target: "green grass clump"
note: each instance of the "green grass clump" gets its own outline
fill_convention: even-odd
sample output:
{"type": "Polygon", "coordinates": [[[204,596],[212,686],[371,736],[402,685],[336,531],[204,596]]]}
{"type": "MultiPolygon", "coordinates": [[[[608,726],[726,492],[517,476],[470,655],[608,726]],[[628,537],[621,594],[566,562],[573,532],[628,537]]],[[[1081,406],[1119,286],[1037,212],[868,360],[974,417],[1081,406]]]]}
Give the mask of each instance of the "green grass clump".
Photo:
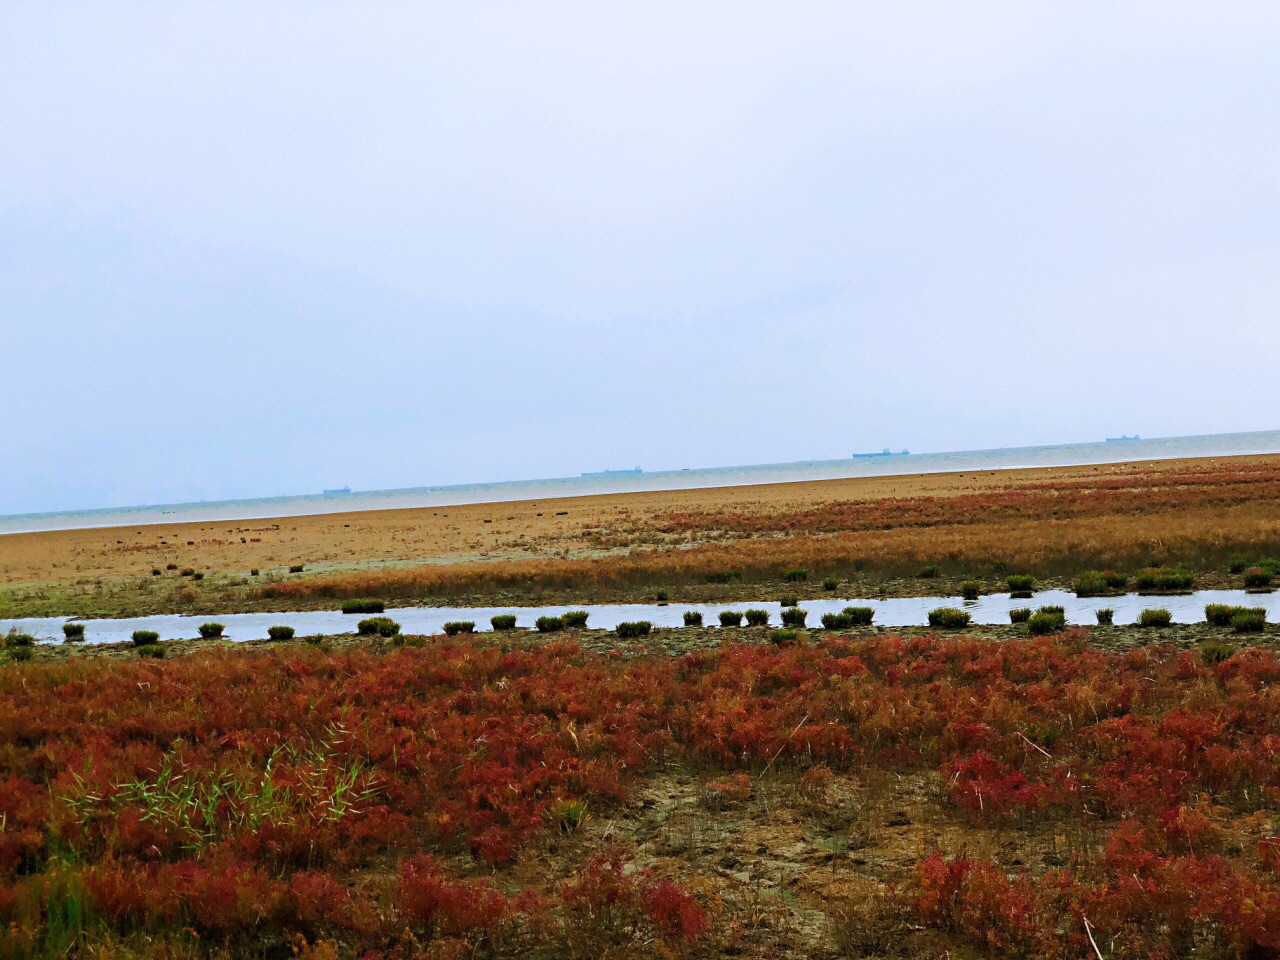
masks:
{"type": "Polygon", "coordinates": [[[748,626],[764,626],[768,624],[769,616],[768,611],[761,609],[749,609],[745,611],[745,619],[748,626]]]}
{"type": "Polygon", "coordinates": [[[490,622],[494,631],[509,631],[514,629],[516,625],[517,619],[516,615],[508,614],[500,614],[491,617],[490,622]]]}
{"type": "Polygon", "coordinates": [[[362,598],[358,599],[351,599],[344,602],[341,609],[343,614],[382,614],[385,609],[385,604],[382,600],[370,598],[362,598]]]}
{"type": "Polygon", "coordinates": [[[1015,595],[1022,594],[1029,594],[1033,592],[1035,588],[1036,582],[1033,576],[1025,574],[1015,574],[1007,577],[1006,582],[1011,593],[1015,595]]]}
{"type": "Polygon", "coordinates": [[[1252,567],[1245,571],[1244,576],[1244,586],[1247,588],[1266,588],[1272,585],[1273,577],[1271,573],[1261,567],[1252,567]]]}
{"type": "Polygon", "coordinates": [[[850,618],[850,621],[853,626],[870,626],[874,618],[875,612],[873,607],[850,606],[843,609],[842,613],[850,618]]]}
{"type": "Polygon", "coordinates": [[[274,641],[281,641],[293,639],[295,632],[294,627],[283,625],[276,625],[268,628],[268,637],[274,641]]]}
{"type": "Polygon", "coordinates": [[[582,629],[586,627],[590,612],[581,610],[574,610],[568,611],[561,615],[561,619],[566,629],[582,629]]]}
{"type": "Polygon", "coordinates": [[[1190,589],[1194,583],[1194,574],[1190,571],[1183,568],[1174,568],[1168,569],[1152,567],[1141,571],[1134,580],[1139,591],[1180,591],[1190,589]]]}
{"type": "Polygon", "coordinates": [[[1016,608],[1009,611],[1010,622],[1014,624],[1025,623],[1029,621],[1032,616],[1032,610],[1028,608],[1016,608]]]}
{"type": "Polygon", "coordinates": [[[728,584],[742,579],[742,572],[739,570],[730,570],[710,573],[706,574],[704,578],[708,584],[728,584]]]}
{"type": "Polygon", "coordinates": [[[564,629],[564,623],[562,617],[550,616],[541,616],[535,622],[535,626],[538,631],[544,633],[556,632],[564,629]]]}
{"type": "Polygon", "coordinates": [[[803,609],[797,606],[782,609],[781,618],[784,627],[797,628],[803,628],[806,622],[807,612],[803,609]]]}
{"type": "Polygon", "coordinates": [[[591,818],[587,801],[580,799],[572,800],[558,800],[548,809],[547,818],[564,833],[573,833],[588,822],[591,818]]]}
{"type": "Polygon", "coordinates": [[[83,641],[85,634],[85,624],[77,622],[69,622],[62,625],[62,629],[64,636],[66,642],[74,642],[83,641]]]}
{"type": "Polygon", "coordinates": [[[151,572],[151,576],[162,576],[163,572],[158,568],[153,568],[151,572]]]}
{"type": "Polygon", "coordinates": [[[133,632],[131,638],[134,645],[138,647],[150,646],[159,642],[159,635],[156,631],[138,630],[133,632]]]}
{"type": "Polygon", "coordinates": [[[928,622],[930,627],[949,629],[957,629],[967,627],[971,624],[971,616],[968,612],[953,608],[936,608],[928,613],[928,622]]]}
{"type": "Polygon", "coordinates": [[[780,606],[784,608],[797,606],[799,601],[797,596],[793,595],[783,595],[779,600],[780,606]]]}
{"type": "Polygon", "coordinates": [[[374,617],[361,620],[356,627],[359,635],[372,636],[392,637],[400,632],[400,625],[389,617],[374,617]]]}
{"type": "Polygon", "coordinates": [[[718,617],[721,627],[737,627],[741,625],[743,618],[743,614],[738,611],[725,610],[719,613],[718,617]]]}
{"type": "Polygon", "coordinates": [[[18,631],[17,628],[12,628],[6,636],[4,642],[5,649],[11,649],[21,647],[29,647],[35,644],[34,636],[18,631]]]}
{"type": "Polygon", "coordinates": [[[783,579],[787,582],[799,582],[806,581],[808,577],[808,570],[804,568],[794,568],[784,572],[783,579]]]}
{"type": "Polygon", "coordinates": [[[669,600],[669,595],[667,590],[657,590],[655,596],[657,601],[664,603],[669,600]]]}
{"type": "Polygon", "coordinates": [[[142,657],[160,658],[161,659],[165,657],[165,651],[163,647],[158,644],[142,646],[138,650],[138,655],[142,657]]]}
{"type": "Polygon", "coordinates": [[[703,616],[701,612],[695,611],[686,611],[683,615],[683,622],[685,627],[699,627],[703,626],[703,616]]]}
{"type": "Polygon", "coordinates": [[[203,580],[205,575],[203,572],[194,572],[192,575],[192,579],[196,581],[203,580]]]}
{"type": "Polygon", "coordinates": [[[1235,612],[1241,608],[1226,604],[1207,604],[1205,608],[1205,616],[1206,622],[1212,625],[1222,627],[1230,626],[1235,612]]]}
{"type": "Polygon", "coordinates": [[[1114,610],[1109,608],[1103,608],[1095,611],[1096,621],[1098,625],[1112,625],[1114,620],[1114,610]]]}
{"type": "Polygon", "coordinates": [[[1172,617],[1169,610],[1161,608],[1149,608],[1141,611],[1138,622],[1141,627],[1154,627],[1159,628],[1169,626],[1172,622],[1172,617]]]}
{"type": "Polygon", "coordinates": [[[1100,596],[1106,594],[1109,589],[1106,575],[1100,571],[1087,571],[1076,578],[1073,584],[1074,591],[1078,597],[1085,597],[1100,596]]]}
{"type": "Polygon", "coordinates": [[[974,581],[963,581],[960,586],[961,594],[964,599],[970,601],[978,599],[981,593],[981,583],[974,581]]]}
{"type": "Polygon", "coordinates": [[[1105,571],[1103,575],[1106,581],[1108,587],[1114,590],[1122,590],[1127,587],[1129,579],[1126,574],[1113,571],[1105,571]]]}
{"type": "Polygon", "coordinates": [[[8,659],[14,662],[27,662],[34,658],[34,649],[30,646],[14,646],[6,649],[6,655],[8,659]]]}
{"type": "MultiPolygon", "coordinates": [[[[444,623],[443,630],[447,636],[456,636],[460,634],[470,634],[475,632],[475,621],[452,621],[444,623]]],[[[397,628],[395,632],[399,632],[396,624],[397,628]]]]}
{"type": "Polygon", "coordinates": [[[1044,636],[1061,631],[1065,625],[1065,619],[1050,613],[1039,611],[1034,614],[1026,621],[1030,632],[1034,636],[1044,636]]]}
{"type": "Polygon", "coordinates": [[[925,566],[920,569],[917,575],[919,579],[936,579],[940,574],[939,566],[930,564],[925,566]]]}
{"type": "Polygon", "coordinates": [[[1232,618],[1231,625],[1234,633],[1259,633],[1264,630],[1266,623],[1266,610],[1262,608],[1239,608],[1232,618]]]}
{"type": "Polygon", "coordinates": [[[652,624],[648,621],[636,621],[634,622],[623,622],[618,624],[616,628],[617,635],[621,638],[634,638],[648,635],[652,628],[652,624]]]}
{"type": "Polygon", "coordinates": [[[207,639],[218,638],[222,636],[225,628],[223,624],[215,622],[208,622],[201,625],[198,629],[199,634],[202,638],[207,639]]]}
{"type": "Polygon", "coordinates": [[[847,614],[841,613],[824,613],[821,618],[822,626],[826,629],[831,630],[848,629],[853,626],[852,619],[847,614]]]}
{"type": "Polygon", "coordinates": [[[305,569],[305,564],[294,564],[289,567],[289,573],[302,573],[305,569]]]}
{"type": "Polygon", "coordinates": [[[795,642],[798,637],[798,631],[793,629],[775,629],[769,635],[769,639],[772,644],[781,645],[795,642]]]}
{"type": "Polygon", "coordinates": [[[822,586],[825,591],[831,592],[836,590],[839,585],[839,579],[827,577],[822,582],[822,586]]]}
{"type": "Polygon", "coordinates": [[[1203,662],[1207,665],[1215,665],[1231,658],[1237,650],[1232,644],[1218,641],[1209,641],[1202,644],[1199,649],[1203,662]]]}

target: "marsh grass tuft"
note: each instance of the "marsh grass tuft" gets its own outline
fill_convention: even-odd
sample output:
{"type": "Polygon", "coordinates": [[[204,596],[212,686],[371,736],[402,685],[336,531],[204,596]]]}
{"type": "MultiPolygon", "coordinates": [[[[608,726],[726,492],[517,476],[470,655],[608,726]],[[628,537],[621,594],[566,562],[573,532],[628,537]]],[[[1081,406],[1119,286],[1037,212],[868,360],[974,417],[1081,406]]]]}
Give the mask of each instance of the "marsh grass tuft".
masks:
{"type": "Polygon", "coordinates": [[[1172,622],[1172,615],[1167,609],[1159,608],[1148,608],[1140,612],[1138,622],[1141,627],[1148,628],[1159,628],[1168,627],[1172,622]]]}
{"type": "Polygon", "coordinates": [[[385,602],[379,599],[367,598],[358,598],[345,601],[341,608],[343,614],[382,614],[385,609],[385,602]]]}
{"type": "Polygon", "coordinates": [[[570,629],[582,629],[586,628],[589,617],[589,612],[582,610],[567,611],[560,616],[565,628],[570,629]]]}
{"type": "Polygon", "coordinates": [[[743,618],[743,614],[738,611],[726,610],[719,613],[718,617],[721,627],[737,627],[741,625],[743,618]]]}
{"type": "Polygon", "coordinates": [[[1095,611],[1095,617],[1098,625],[1112,625],[1114,620],[1114,610],[1109,608],[1102,608],[1095,611]]]}
{"type": "Polygon", "coordinates": [[[823,627],[828,630],[850,629],[853,625],[852,617],[844,613],[824,613],[821,618],[821,622],[823,627]]]}
{"type": "Polygon", "coordinates": [[[62,624],[62,630],[66,642],[78,642],[84,640],[85,632],[85,624],[77,622],[70,622],[62,624]]]}
{"type": "Polygon", "coordinates": [[[535,622],[535,626],[538,632],[546,633],[557,632],[564,629],[564,623],[562,617],[550,616],[540,616],[535,622]]]}
{"type": "Polygon", "coordinates": [[[965,581],[960,584],[960,589],[963,599],[970,601],[977,600],[981,594],[981,583],[974,581],[965,581]]]}
{"type": "Polygon", "coordinates": [[[501,632],[515,630],[517,619],[516,615],[510,614],[499,614],[490,618],[491,627],[495,631],[501,632]]]}
{"type": "Polygon", "coordinates": [[[799,635],[797,630],[793,629],[775,629],[769,635],[769,639],[772,644],[781,645],[792,643],[796,641],[799,635]]]}
{"type": "Polygon", "coordinates": [[[683,622],[685,627],[699,627],[703,626],[703,613],[696,611],[686,611],[683,615],[683,622]]]}
{"type": "Polygon", "coordinates": [[[652,628],[652,624],[648,621],[636,621],[632,622],[623,622],[618,624],[616,628],[617,635],[621,638],[635,638],[645,636],[649,634],[652,628]]]}
{"type": "Polygon", "coordinates": [[[141,647],[153,645],[159,643],[159,635],[156,631],[138,630],[133,632],[131,636],[132,642],[136,647],[141,647]]]}
{"type": "Polygon", "coordinates": [[[769,614],[766,610],[760,609],[749,609],[745,611],[745,619],[748,626],[764,626],[768,624],[769,618],[769,614]]]}
{"type": "Polygon", "coordinates": [[[1010,622],[1016,624],[1025,623],[1029,621],[1032,616],[1032,610],[1028,608],[1016,608],[1009,611],[1010,622]]]}
{"type": "Polygon", "coordinates": [[[283,641],[292,639],[295,635],[295,631],[293,627],[285,625],[276,625],[268,628],[268,638],[274,641],[283,641]]]}
{"type": "Polygon", "coordinates": [[[954,608],[944,608],[935,608],[928,613],[928,622],[930,627],[949,629],[958,629],[968,627],[971,622],[971,616],[968,612],[954,608]]]}
{"type": "Polygon", "coordinates": [[[808,580],[808,570],[804,568],[795,568],[787,570],[782,577],[787,582],[800,582],[808,580]]]}
{"type": "Polygon", "coordinates": [[[785,627],[796,628],[804,628],[808,612],[798,606],[794,606],[783,609],[781,615],[782,622],[785,627]]]}
{"type": "Polygon", "coordinates": [[[850,606],[843,609],[842,613],[850,618],[850,621],[853,626],[868,626],[872,624],[874,618],[875,612],[874,608],[862,606],[850,606]]]}
{"type": "Polygon", "coordinates": [[[198,626],[198,631],[201,638],[208,639],[218,638],[222,636],[225,629],[223,624],[215,622],[208,622],[198,626]]]}
{"type": "MultiPolygon", "coordinates": [[[[443,628],[446,635],[452,637],[461,634],[470,634],[475,632],[475,621],[452,621],[444,623],[443,628]]],[[[400,632],[397,624],[394,632],[400,632]]],[[[385,636],[390,634],[382,634],[385,636]]]]}

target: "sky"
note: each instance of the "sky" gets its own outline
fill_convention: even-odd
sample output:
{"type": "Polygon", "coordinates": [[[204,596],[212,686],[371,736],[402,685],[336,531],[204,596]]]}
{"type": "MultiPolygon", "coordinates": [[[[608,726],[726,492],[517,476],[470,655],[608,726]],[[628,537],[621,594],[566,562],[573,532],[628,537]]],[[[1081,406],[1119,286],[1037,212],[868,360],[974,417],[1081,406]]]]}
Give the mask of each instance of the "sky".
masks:
{"type": "Polygon", "coordinates": [[[141,504],[560,476],[636,465],[657,469],[836,458],[889,445],[917,452],[1280,428],[1274,394],[1280,318],[1280,6],[1261,3],[664,3],[62,3],[0,3],[0,514],[141,504]]]}

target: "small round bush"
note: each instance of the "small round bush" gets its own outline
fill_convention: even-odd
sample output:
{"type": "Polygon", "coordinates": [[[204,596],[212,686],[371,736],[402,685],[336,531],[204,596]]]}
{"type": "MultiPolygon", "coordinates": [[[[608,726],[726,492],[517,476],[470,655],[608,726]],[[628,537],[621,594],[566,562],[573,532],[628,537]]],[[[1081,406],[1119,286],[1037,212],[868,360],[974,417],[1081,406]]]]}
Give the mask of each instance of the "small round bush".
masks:
{"type": "Polygon", "coordinates": [[[294,564],[289,567],[289,573],[302,573],[305,569],[305,565],[301,564],[294,564]]]}
{"type": "Polygon", "coordinates": [[[368,636],[380,636],[389,638],[394,636],[400,632],[400,625],[390,617],[380,616],[361,620],[357,626],[358,634],[368,636]]]}
{"type": "Polygon", "coordinates": [[[1252,567],[1245,571],[1244,576],[1244,584],[1246,588],[1262,588],[1271,587],[1273,580],[1272,575],[1268,572],[1260,567],[1252,567]]]}
{"type": "Polygon", "coordinates": [[[669,595],[667,590],[658,590],[655,595],[657,602],[664,603],[669,600],[669,595]]]}
{"type": "Polygon", "coordinates": [[[727,611],[720,612],[718,616],[719,622],[722,627],[737,627],[741,625],[743,618],[743,614],[738,611],[727,611]]]}
{"type": "Polygon", "coordinates": [[[204,572],[196,572],[192,574],[192,579],[196,581],[200,581],[204,579],[204,572]]]}
{"type": "Polygon", "coordinates": [[[85,624],[77,622],[70,622],[62,624],[62,629],[66,642],[74,642],[83,641],[85,634],[85,624]]]}
{"type": "Polygon", "coordinates": [[[797,628],[803,628],[806,622],[807,612],[798,606],[794,606],[783,609],[781,615],[782,623],[784,627],[797,628]]]}
{"type": "Polygon", "coordinates": [[[780,606],[784,608],[798,606],[798,597],[794,595],[785,595],[779,598],[780,606]]]}
{"type": "Polygon", "coordinates": [[[960,586],[961,594],[964,599],[970,601],[978,599],[981,593],[981,583],[974,581],[965,581],[960,586]]]}
{"type": "Polygon", "coordinates": [[[268,627],[268,636],[271,640],[280,641],[289,640],[293,638],[295,634],[294,628],[290,626],[278,625],[268,627]]]}
{"type": "Polygon", "coordinates": [[[798,632],[793,629],[778,629],[772,631],[769,635],[770,642],[776,645],[781,645],[795,642],[798,637],[798,632]]]}
{"type": "Polygon", "coordinates": [[[151,576],[162,576],[162,571],[158,568],[153,568],[151,572],[151,576]]]}
{"type": "Polygon", "coordinates": [[[1034,576],[1023,574],[1008,575],[1006,582],[1011,594],[1029,594],[1034,591],[1036,582],[1034,576]]]}
{"type": "Polygon", "coordinates": [[[382,600],[370,598],[360,598],[343,601],[342,608],[342,614],[382,614],[385,609],[385,604],[382,600]]]}
{"type": "Polygon", "coordinates": [[[1172,615],[1167,609],[1159,608],[1148,608],[1140,612],[1138,624],[1143,627],[1168,627],[1172,622],[1172,615]]]}
{"type": "Polygon", "coordinates": [[[565,627],[571,629],[582,629],[586,627],[589,616],[588,611],[578,610],[565,612],[561,617],[561,619],[565,627]]]}
{"type": "Polygon", "coordinates": [[[1233,615],[1231,623],[1232,628],[1235,633],[1259,633],[1264,630],[1266,623],[1266,610],[1262,608],[1241,608],[1233,615]]]}
{"type": "Polygon", "coordinates": [[[1114,610],[1109,608],[1103,608],[1095,611],[1096,621],[1098,625],[1112,625],[1114,620],[1114,610]]]}
{"type": "Polygon", "coordinates": [[[748,609],[745,613],[745,619],[748,626],[764,626],[768,624],[769,619],[769,615],[766,610],[758,609],[748,609]]]}
{"type": "Polygon", "coordinates": [[[821,622],[824,629],[832,630],[847,629],[853,627],[852,618],[843,613],[824,613],[821,618],[821,622]]]}
{"type": "Polygon", "coordinates": [[[1037,612],[1026,621],[1030,632],[1034,636],[1045,636],[1062,630],[1064,626],[1063,619],[1053,615],[1042,612],[1037,612]]]}
{"type": "Polygon", "coordinates": [[[171,571],[179,569],[176,563],[169,563],[166,565],[166,569],[171,571]]]}
{"type": "Polygon", "coordinates": [[[35,643],[35,639],[30,635],[19,631],[14,627],[5,637],[4,645],[7,649],[11,649],[31,646],[35,643]]]}
{"type": "Polygon", "coordinates": [[[701,627],[703,624],[703,616],[701,612],[693,611],[686,611],[683,615],[683,622],[686,627],[701,627]]]}
{"type": "Polygon", "coordinates": [[[516,615],[508,614],[501,614],[491,617],[490,622],[494,631],[508,631],[512,630],[516,627],[517,619],[516,615]]]}
{"type": "MultiPolygon", "coordinates": [[[[467,634],[474,633],[475,625],[475,621],[452,621],[444,624],[443,627],[445,634],[452,637],[461,634],[467,634]]],[[[398,632],[398,626],[396,632],[398,632]]]]}
{"type": "Polygon", "coordinates": [[[937,628],[956,629],[967,627],[971,622],[971,616],[968,612],[953,608],[938,608],[929,612],[928,617],[929,626],[937,628]]]}
{"type": "Polygon", "coordinates": [[[1027,608],[1016,608],[1009,611],[1010,622],[1014,624],[1024,623],[1028,622],[1032,615],[1031,609],[1027,608]]]}
{"type": "Polygon", "coordinates": [[[165,658],[165,651],[163,647],[158,644],[142,646],[138,650],[138,655],[142,657],[161,658],[165,658]]]}
{"type": "Polygon", "coordinates": [[[1212,625],[1222,627],[1230,626],[1234,615],[1241,608],[1226,604],[1207,604],[1205,608],[1205,621],[1212,625]]]}
{"type": "Polygon", "coordinates": [[[194,575],[195,571],[193,568],[185,568],[180,571],[180,576],[185,577],[190,577],[194,575]]]}
{"type": "Polygon", "coordinates": [[[1109,588],[1106,575],[1099,571],[1088,571],[1077,577],[1073,585],[1074,591],[1078,597],[1085,597],[1100,596],[1106,594],[1109,588]]]}
{"type": "Polygon", "coordinates": [[[1211,666],[1228,660],[1235,654],[1236,648],[1228,643],[1212,641],[1202,644],[1199,649],[1204,663],[1211,666]]]}
{"type": "Polygon", "coordinates": [[[784,572],[783,579],[788,582],[799,582],[807,580],[808,576],[808,570],[803,568],[794,568],[784,572]]]}
{"type": "Polygon", "coordinates": [[[935,565],[926,565],[918,572],[917,576],[922,579],[934,579],[938,577],[940,573],[939,567],[935,565]]]}
{"type": "Polygon", "coordinates": [[[831,592],[837,589],[839,585],[839,581],[835,578],[829,578],[831,577],[823,579],[822,586],[825,591],[831,592]]]}
{"type": "Polygon", "coordinates": [[[634,622],[625,622],[619,623],[616,629],[617,635],[621,638],[634,638],[644,636],[649,634],[652,628],[652,624],[647,621],[638,621],[634,622]]]}
{"type": "Polygon", "coordinates": [[[869,626],[873,622],[875,611],[873,607],[855,606],[850,606],[843,609],[842,613],[850,618],[850,621],[853,626],[869,626]]]}
{"type": "Polygon", "coordinates": [[[205,639],[218,638],[222,636],[225,628],[223,624],[215,622],[208,622],[199,626],[198,631],[200,636],[205,639]]]}
{"type": "Polygon", "coordinates": [[[535,622],[535,626],[538,631],[544,633],[557,632],[565,628],[562,618],[553,616],[541,616],[535,622]]]}
{"type": "Polygon", "coordinates": [[[15,646],[7,648],[6,653],[8,659],[15,662],[26,662],[32,660],[34,656],[34,648],[30,646],[15,646]]]}
{"type": "Polygon", "coordinates": [[[250,571],[250,576],[256,577],[259,576],[259,568],[252,568],[250,571]]]}
{"type": "Polygon", "coordinates": [[[156,631],[140,630],[132,632],[132,641],[135,646],[140,647],[152,645],[159,642],[159,635],[156,631]]]}
{"type": "Polygon", "coordinates": [[[1113,571],[1105,571],[1103,575],[1107,586],[1111,589],[1116,590],[1126,589],[1129,579],[1126,574],[1113,571]]]}

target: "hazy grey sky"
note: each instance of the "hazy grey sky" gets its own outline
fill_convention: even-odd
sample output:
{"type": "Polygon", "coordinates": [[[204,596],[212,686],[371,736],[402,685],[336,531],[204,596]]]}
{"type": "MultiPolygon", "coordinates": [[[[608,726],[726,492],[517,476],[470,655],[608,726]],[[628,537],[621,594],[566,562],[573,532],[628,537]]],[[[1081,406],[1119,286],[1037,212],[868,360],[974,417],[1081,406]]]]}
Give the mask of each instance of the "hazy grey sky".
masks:
{"type": "Polygon", "coordinates": [[[839,457],[888,444],[920,451],[1094,439],[1119,432],[1162,435],[1276,428],[1280,318],[1280,6],[1261,3],[345,3],[44,3],[0,3],[0,513],[152,502],[550,476],[639,464],[651,469],[839,457]]]}

